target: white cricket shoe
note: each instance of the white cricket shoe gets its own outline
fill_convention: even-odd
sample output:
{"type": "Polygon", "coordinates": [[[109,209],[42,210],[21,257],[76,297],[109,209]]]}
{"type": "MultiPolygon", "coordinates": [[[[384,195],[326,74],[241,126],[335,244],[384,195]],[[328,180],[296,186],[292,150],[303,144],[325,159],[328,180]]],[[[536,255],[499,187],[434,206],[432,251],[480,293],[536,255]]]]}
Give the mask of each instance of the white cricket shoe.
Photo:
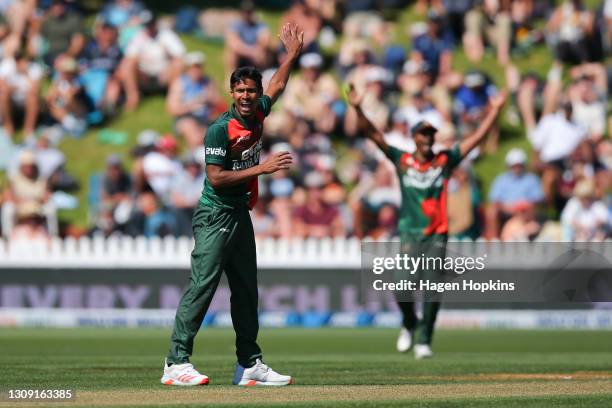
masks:
{"type": "Polygon", "coordinates": [[[407,329],[403,327],[402,327],[399,334],[396,344],[397,351],[403,353],[409,351],[412,346],[412,332],[407,329]]]}
{"type": "Polygon", "coordinates": [[[191,363],[175,364],[168,366],[166,360],[164,363],[164,373],[161,379],[161,383],[166,385],[189,386],[205,385],[208,384],[209,380],[207,376],[199,373],[193,366],[191,363]]]}
{"type": "Polygon", "coordinates": [[[419,360],[433,357],[433,353],[429,344],[415,344],[414,349],[415,359],[419,360]]]}
{"type": "Polygon", "coordinates": [[[238,364],[237,363],[235,376],[233,382],[234,385],[249,386],[283,386],[292,384],[292,378],[293,377],[279,374],[266,365],[258,358],[255,365],[249,368],[245,368],[238,364]]]}

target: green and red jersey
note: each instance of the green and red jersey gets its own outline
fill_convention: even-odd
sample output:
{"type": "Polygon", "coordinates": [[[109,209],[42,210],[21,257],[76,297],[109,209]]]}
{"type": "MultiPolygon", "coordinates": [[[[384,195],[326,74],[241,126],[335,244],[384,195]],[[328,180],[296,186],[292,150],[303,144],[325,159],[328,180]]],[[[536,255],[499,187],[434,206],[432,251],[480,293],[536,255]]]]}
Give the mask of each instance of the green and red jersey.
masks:
{"type": "MultiPolygon", "coordinates": [[[[262,146],[262,135],[264,118],[270,113],[272,102],[269,96],[265,95],[258,99],[256,113],[248,120],[242,118],[233,105],[210,125],[206,133],[204,144],[205,148],[205,163],[222,166],[226,170],[239,171],[258,165],[262,146]]],[[[232,208],[240,207],[246,204],[249,208],[253,208],[257,200],[258,194],[258,179],[254,178],[248,182],[228,187],[214,189],[206,177],[200,203],[205,205],[232,208]]]]}
{"type": "Polygon", "coordinates": [[[448,235],[447,198],[448,181],[453,169],[462,159],[458,143],[452,149],[439,152],[428,162],[420,162],[411,154],[390,146],[385,154],[395,164],[401,187],[402,203],[400,210],[400,219],[398,227],[399,232],[419,236],[448,235]]]}

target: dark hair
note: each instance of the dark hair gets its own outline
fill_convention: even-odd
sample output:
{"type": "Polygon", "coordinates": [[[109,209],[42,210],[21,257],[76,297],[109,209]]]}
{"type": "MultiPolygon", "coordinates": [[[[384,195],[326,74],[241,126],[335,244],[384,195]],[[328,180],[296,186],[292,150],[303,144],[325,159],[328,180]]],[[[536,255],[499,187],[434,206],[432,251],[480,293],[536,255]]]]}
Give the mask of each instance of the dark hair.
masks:
{"type": "Polygon", "coordinates": [[[262,80],[262,76],[258,69],[252,66],[246,66],[244,67],[240,67],[233,72],[230,78],[230,89],[233,90],[236,85],[242,82],[246,79],[250,79],[256,82],[259,93],[263,92],[262,80]]]}

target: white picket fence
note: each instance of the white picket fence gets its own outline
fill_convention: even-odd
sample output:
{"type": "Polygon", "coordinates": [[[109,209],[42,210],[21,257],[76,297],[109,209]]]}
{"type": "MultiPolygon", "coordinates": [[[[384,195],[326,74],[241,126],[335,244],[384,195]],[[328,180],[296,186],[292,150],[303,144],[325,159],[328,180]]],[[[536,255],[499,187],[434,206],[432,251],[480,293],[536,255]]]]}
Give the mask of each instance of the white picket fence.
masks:
{"type": "MultiPolygon", "coordinates": [[[[61,239],[56,237],[46,241],[10,241],[0,239],[0,268],[18,267],[57,268],[188,268],[194,239],[183,237],[147,238],[143,237],[115,236],[107,238],[98,236],[92,238],[86,237],[61,239]]],[[[258,239],[257,246],[258,266],[264,268],[294,268],[359,269],[361,265],[361,247],[362,241],[356,238],[290,239],[258,239]]],[[[591,245],[598,252],[612,260],[612,245],[608,243],[578,243],[522,244],[479,240],[466,249],[463,254],[477,256],[486,252],[490,260],[494,260],[495,266],[526,267],[547,260],[552,260],[568,248],[578,246],[585,249],[591,245]]]]}

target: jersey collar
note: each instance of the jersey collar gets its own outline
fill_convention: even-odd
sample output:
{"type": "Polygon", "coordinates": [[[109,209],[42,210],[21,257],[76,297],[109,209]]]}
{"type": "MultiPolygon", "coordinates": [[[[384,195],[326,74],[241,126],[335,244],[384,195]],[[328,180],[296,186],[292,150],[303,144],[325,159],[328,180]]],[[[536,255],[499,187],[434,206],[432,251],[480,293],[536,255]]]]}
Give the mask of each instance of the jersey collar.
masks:
{"type": "MultiPolygon", "coordinates": [[[[230,110],[230,115],[238,121],[245,129],[249,129],[252,128],[252,125],[249,125],[249,121],[242,117],[236,109],[234,103],[232,103],[230,110]]],[[[253,116],[255,115],[254,113],[253,116]]]]}

